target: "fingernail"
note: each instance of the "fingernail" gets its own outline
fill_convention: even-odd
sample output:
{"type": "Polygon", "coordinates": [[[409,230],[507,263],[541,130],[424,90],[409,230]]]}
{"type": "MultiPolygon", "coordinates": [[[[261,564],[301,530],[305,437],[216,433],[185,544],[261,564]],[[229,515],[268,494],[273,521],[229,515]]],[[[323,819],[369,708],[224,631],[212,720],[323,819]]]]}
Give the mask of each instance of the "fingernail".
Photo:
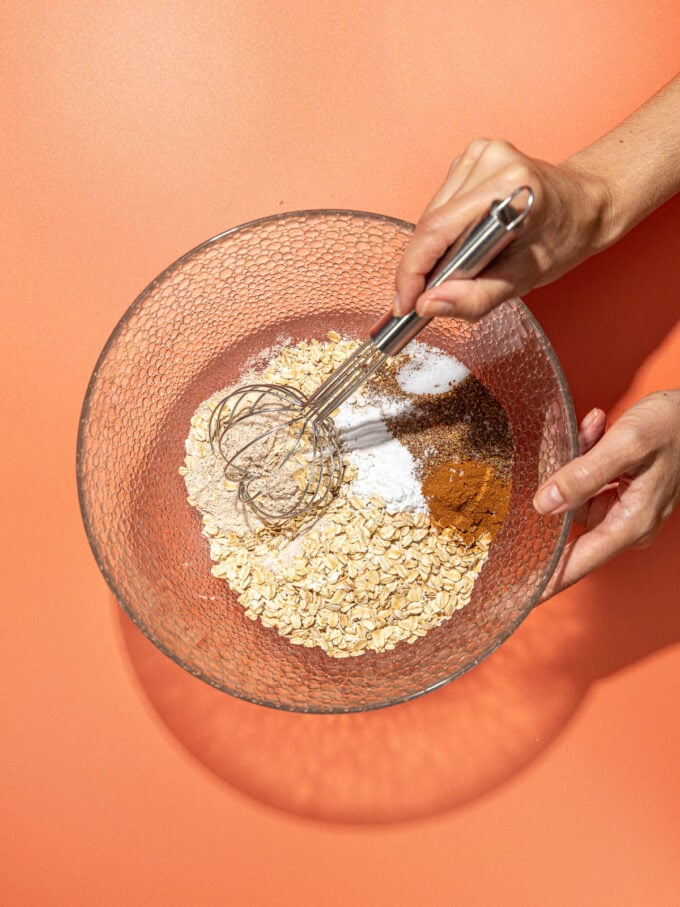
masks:
{"type": "Polygon", "coordinates": [[[544,515],[552,513],[564,504],[565,500],[558,488],[555,484],[551,483],[539,490],[534,499],[534,506],[537,511],[544,515]]]}
{"type": "Polygon", "coordinates": [[[427,298],[420,307],[420,314],[424,316],[430,316],[451,317],[456,315],[456,309],[455,305],[447,301],[433,298],[427,298]]]}
{"type": "Polygon", "coordinates": [[[393,302],[393,314],[398,317],[401,317],[403,313],[402,309],[401,300],[399,293],[395,291],[393,302]]]}

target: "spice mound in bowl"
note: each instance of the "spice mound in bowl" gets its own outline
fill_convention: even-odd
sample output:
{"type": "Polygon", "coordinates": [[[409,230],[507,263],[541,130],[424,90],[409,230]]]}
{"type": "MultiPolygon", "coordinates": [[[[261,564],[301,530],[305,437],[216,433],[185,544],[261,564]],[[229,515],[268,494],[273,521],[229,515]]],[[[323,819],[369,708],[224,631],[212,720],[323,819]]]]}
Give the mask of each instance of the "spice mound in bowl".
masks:
{"type": "MultiPolygon", "coordinates": [[[[202,402],[191,419],[184,464],[179,468],[186,485],[189,503],[201,513],[203,534],[208,540],[213,575],[228,582],[249,620],[258,621],[293,645],[319,649],[333,659],[391,650],[402,643],[412,644],[467,605],[494,538],[508,510],[512,486],[512,434],[507,416],[495,397],[453,356],[416,340],[340,408],[334,417],[342,441],[343,475],[340,489],[328,506],[317,514],[278,525],[265,524],[238,499],[237,486],[224,477],[224,461],[210,445],[208,432],[211,415],[230,388],[222,388],[202,402]]],[[[267,351],[252,362],[239,383],[265,382],[292,386],[308,396],[360,343],[331,331],[324,340],[303,341],[267,351]]]]}

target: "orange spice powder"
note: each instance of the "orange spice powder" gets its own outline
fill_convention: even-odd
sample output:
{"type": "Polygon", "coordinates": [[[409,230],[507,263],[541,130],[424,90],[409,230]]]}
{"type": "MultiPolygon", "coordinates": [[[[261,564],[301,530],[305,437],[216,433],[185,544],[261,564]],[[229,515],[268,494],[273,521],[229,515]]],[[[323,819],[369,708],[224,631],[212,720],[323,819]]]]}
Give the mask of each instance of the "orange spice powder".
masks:
{"type": "Polygon", "coordinates": [[[433,521],[441,528],[450,528],[458,532],[468,546],[484,533],[493,537],[507,514],[510,500],[511,481],[500,476],[496,469],[488,464],[472,459],[445,461],[425,475],[422,482],[423,494],[427,501],[433,521]]]}

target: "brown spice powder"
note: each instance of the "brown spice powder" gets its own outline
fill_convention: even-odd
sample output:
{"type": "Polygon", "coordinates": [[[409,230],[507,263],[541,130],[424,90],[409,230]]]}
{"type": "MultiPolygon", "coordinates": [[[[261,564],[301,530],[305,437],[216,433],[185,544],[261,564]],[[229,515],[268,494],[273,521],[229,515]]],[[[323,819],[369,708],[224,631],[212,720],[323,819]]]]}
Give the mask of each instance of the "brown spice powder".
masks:
{"type": "Polygon", "coordinates": [[[386,423],[396,438],[408,448],[417,461],[422,464],[424,474],[442,463],[462,459],[481,460],[494,467],[502,477],[509,477],[512,469],[512,433],[506,413],[499,402],[478,379],[471,375],[445,393],[414,395],[405,393],[400,387],[396,377],[398,362],[390,362],[367,386],[368,395],[373,390],[392,399],[408,401],[413,408],[398,416],[385,418],[386,423]]]}
{"type": "Polygon", "coordinates": [[[442,528],[452,528],[461,535],[466,545],[471,545],[482,535],[494,536],[508,512],[511,488],[511,480],[502,478],[493,466],[476,460],[465,459],[441,463],[423,477],[422,487],[433,521],[442,528]]]}

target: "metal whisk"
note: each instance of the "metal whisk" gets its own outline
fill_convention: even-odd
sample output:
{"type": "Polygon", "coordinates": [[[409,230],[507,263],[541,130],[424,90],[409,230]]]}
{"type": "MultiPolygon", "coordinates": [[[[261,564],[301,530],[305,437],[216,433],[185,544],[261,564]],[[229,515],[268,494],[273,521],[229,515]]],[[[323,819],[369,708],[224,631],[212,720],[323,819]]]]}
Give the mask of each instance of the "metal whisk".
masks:
{"type": "MultiPolygon", "coordinates": [[[[331,414],[373,375],[388,359],[402,350],[432,319],[412,313],[396,318],[389,311],[371,331],[369,338],[308,397],[292,387],[267,384],[245,385],[225,396],[213,410],[209,427],[210,444],[225,460],[225,478],[238,484],[238,497],[266,522],[276,523],[304,516],[328,503],[337,491],[342,479],[341,443],[331,414]]],[[[512,239],[531,209],[534,199],[533,190],[523,185],[501,201],[494,202],[485,217],[454,244],[436,266],[426,282],[429,289],[451,278],[470,278],[480,273],[512,239]],[[513,203],[523,194],[527,197],[520,209],[513,203]]]]}

